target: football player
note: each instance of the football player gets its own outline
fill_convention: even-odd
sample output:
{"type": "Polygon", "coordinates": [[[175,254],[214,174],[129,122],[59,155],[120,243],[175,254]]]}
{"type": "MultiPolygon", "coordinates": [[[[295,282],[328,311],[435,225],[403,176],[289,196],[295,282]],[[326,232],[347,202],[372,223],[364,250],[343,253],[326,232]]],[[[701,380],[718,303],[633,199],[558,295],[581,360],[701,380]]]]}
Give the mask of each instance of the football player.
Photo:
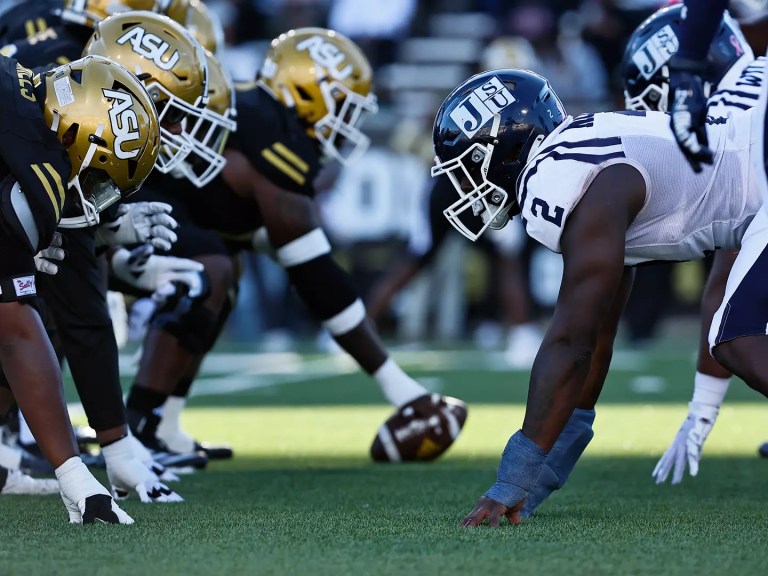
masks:
{"type": "Polygon", "coordinates": [[[99,213],[120,198],[136,191],[150,171],[158,154],[159,129],[155,107],[139,81],[124,67],[101,58],[85,58],[37,76],[11,58],[1,57],[3,102],[0,144],[2,179],[1,235],[3,272],[0,276],[0,340],[0,361],[14,396],[49,463],[54,467],[71,523],[132,523],[132,519],[116,505],[107,491],[95,480],[80,459],[64,401],[60,370],[35,308],[35,253],[50,244],[61,216],[91,210],[99,213]]]}
{"type": "MultiPolygon", "coordinates": [[[[164,244],[155,235],[173,222],[162,219],[162,213],[169,209],[168,205],[145,204],[157,218],[145,225],[152,216],[133,209],[119,212],[107,223],[96,229],[92,221],[67,222],[68,226],[88,226],[69,228],[61,231],[68,254],[66,266],[62,266],[58,274],[41,280],[41,291],[54,319],[62,352],[68,361],[90,424],[96,430],[99,443],[103,446],[113,442],[120,448],[119,456],[107,457],[118,449],[104,453],[108,470],[114,472],[115,485],[122,493],[134,488],[129,482],[119,481],[119,468],[133,468],[132,479],[140,472],[132,453],[153,467],[152,458],[128,433],[119,377],[117,348],[106,302],[106,286],[97,256],[97,244],[110,244],[130,240],[137,242],[149,241],[161,248],[167,248],[176,237],[168,235],[164,244]],[[132,460],[126,464],[116,465],[121,460],[132,460]]],[[[83,53],[101,55],[122,63],[139,74],[159,111],[161,147],[156,163],[158,170],[173,170],[192,148],[182,133],[181,122],[185,116],[200,114],[207,96],[207,64],[202,49],[186,31],[169,18],[151,12],[133,11],[116,14],[98,23],[90,41],[83,53]],[[146,48],[141,41],[146,36],[156,40],[154,51],[146,48]]],[[[179,496],[157,481],[151,471],[142,483],[153,501],[179,501],[179,496]]],[[[44,63],[53,51],[51,47],[41,53],[44,63]]],[[[32,50],[24,50],[30,59],[38,53],[32,50]]],[[[167,465],[178,464],[178,458],[166,460],[167,465]]]]}
{"type": "MultiPolygon", "coordinates": [[[[461,232],[474,240],[488,228],[503,227],[511,215],[519,213],[528,234],[563,257],[564,274],[553,318],[533,366],[523,428],[511,437],[502,455],[496,482],[462,521],[463,526],[480,525],[485,519],[497,526],[502,516],[518,524],[527,498],[540,484],[556,487],[572,468],[568,455],[583,452],[577,444],[589,441],[595,405],[607,375],[619,318],[631,288],[634,266],[644,262],[692,260],[715,248],[736,249],[752,263],[768,243],[768,214],[761,207],[768,193],[763,166],[763,109],[710,119],[707,128],[719,162],[703,168],[696,177],[679,168],[687,161],[678,147],[665,113],[630,111],[568,117],[545,78],[522,70],[496,70],[477,75],[464,82],[446,98],[436,116],[434,132],[436,159],[433,175],[448,174],[460,196],[447,212],[448,220],[461,232]]],[[[710,332],[710,343],[718,360],[736,353],[745,361],[738,366],[727,364],[753,388],[768,395],[768,383],[756,368],[760,356],[749,357],[750,339],[731,336],[749,333],[758,324],[762,334],[767,319],[739,313],[723,316],[721,305],[710,332]]],[[[751,294],[743,281],[746,292],[739,294],[739,307],[751,294]]],[[[735,266],[730,280],[745,272],[735,266]]]]}
{"type": "MultiPolygon", "coordinates": [[[[201,360],[214,343],[229,309],[236,275],[231,256],[247,244],[249,248],[255,231],[265,227],[277,261],[285,268],[296,291],[338,343],[378,382],[387,400],[399,408],[409,408],[414,419],[434,417],[447,430],[441,415],[451,410],[445,398],[432,394],[409,376],[388,355],[346,273],[332,260],[330,243],[321,228],[314,199],[314,180],[324,159],[349,163],[365,151],[369,141],[357,125],[363,114],[378,109],[371,88],[371,71],[368,61],[355,44],[334,31],[318,28],[291,30],[273,40],[256,83],[239,86],[236,92],[237,131],[227,139],[222,173],[208,185],[196,190],[170,185],[148,187],[141,198],[171,202],[175,215],[183,214],[179,240],[174,247],[175,254],[203,262],[210,282],[210,296],[202,302],[180,297],[156,313],[146,337],[140,367],[127,401],[129,419],[135,434],[147,443],[155,442],[160,410],[172,393],[177,400],[173,411],[166,406],[163,417],[176,418],[201,360]]],[[[433,457],[449,447],[456,435],[444,441],[425,457],[433,457]]],[[[181,439],[189,447],[195,443],[187,436],[181,439]]],[[[175,423],[170,429],[181,432],[175,423]]]]}
{"type": "MultiPolygon", "coordinates": [[[[731,373],[717,362],[709,353],[708,334],[712,319],[722,300],[729,272],[737,255],[736,251],[716,250],[713,265],[705,286],[702,301],[702,321],[694,392],[687,417],[681,426],[673,442],[659,461],[652,474],[658,483],[664,483],[671,471],[673,485],[682,481],[687,463],[692,476],[696,475],[703,445],[715,422],[722,402],[729,386],[731,373]]],[[[657,11],[638,27],[628,41],[622,65],[622,70],[627,108],[635,110],[659,110],[665,113],[669,108],[669,61],[676,52],[679,45],[678,35],[682,19],[682,4],[657,11]]],[[[708,115],[713,116],[725,116],[729,113],[752,108],[757,103],[764,77],[765,57],[755,58],[738,25],[726,11],[707,56],[708,68],[704,77],[707,84],[715,89],[708,101],[708,115]]],[[[530,509],[530,498],[525,510],[530,509]]]]}

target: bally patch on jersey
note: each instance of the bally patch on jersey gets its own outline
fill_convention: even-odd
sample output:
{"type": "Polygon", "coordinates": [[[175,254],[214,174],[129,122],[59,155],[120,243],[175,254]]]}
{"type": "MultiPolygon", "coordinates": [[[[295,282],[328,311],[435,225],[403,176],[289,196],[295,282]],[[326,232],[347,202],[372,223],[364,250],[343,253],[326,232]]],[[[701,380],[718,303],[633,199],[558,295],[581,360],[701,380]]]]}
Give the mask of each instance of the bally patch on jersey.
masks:
{"type": "Polygon", "coordinates": [[[25,276],[18,278],[14,278],[13,283],[17,297],[36,295],[35,276],[25,276]]]}
{"type": "Polygon", "coordinates": [[[650,78],[679,50],[679,40],[670,26],[666,25],[644,43],[632,56],[633,63],[637,66],[642,76],[646,79],[650,78]]]}
{"type": "Polygon", "coordinates": [[[471,138],[499,112],[516,101],[516,99],[505,85],[495,76],[474,91],[449,113],[450,117],[468,138],[471,138]]]}

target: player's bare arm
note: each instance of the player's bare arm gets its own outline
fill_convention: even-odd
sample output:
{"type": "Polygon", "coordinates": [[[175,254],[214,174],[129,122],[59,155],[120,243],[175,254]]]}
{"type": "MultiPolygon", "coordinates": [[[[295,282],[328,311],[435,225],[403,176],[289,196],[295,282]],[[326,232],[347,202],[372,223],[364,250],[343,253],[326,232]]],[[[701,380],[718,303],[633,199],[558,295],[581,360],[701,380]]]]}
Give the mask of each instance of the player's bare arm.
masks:
{"type": "Polygon", "coordinates": [[[533,366],[523,433],[546,451],[550,449],[576,405],[589,372],[601,329],[619,292],[624,274],[624,247],[626,230],[642,206],[645,196],[645,185],[639,171],[627,165],[613,165],[600,172],[566,223],[562,239],[564,269],[563,278],[553,318],[533,366]]]}
{"type": "Polygon", "coordinates": [[[525,486],[535,481],[545,457],[578,404],[590,371],[601,332],[608,322],[606,334],[615,333],[616,303],[624,300],[630,275],[624,267],[625,231],[642,207],[645,197],[645,182],[637,170],[627,165],[613,165],[603,170],[595,179],[565,225],[561,244],[564,262],[563,280],[553,318],[533,366],[523,430],[511,438],[500,463],[497,482],[477,503],[475,507],[462,521],[462,526],[478,526],[487,518],[490,526],[498,526],[502,515],[514,524],[518,523],[527,492],[525,486]]]}

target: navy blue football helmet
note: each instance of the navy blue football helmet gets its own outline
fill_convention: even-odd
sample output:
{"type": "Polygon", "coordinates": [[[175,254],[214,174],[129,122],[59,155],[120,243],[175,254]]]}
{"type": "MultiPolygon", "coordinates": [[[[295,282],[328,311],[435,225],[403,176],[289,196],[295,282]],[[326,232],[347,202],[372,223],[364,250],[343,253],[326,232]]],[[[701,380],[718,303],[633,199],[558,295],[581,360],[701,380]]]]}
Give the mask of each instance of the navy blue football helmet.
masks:
{"type": "MultiPolygon", "coordinates": [[[[626,108],[631,110],[668,111],[669,79],[668,62],[679,48],[678,36],[682,17],[683,5],[679,4],[658,10],[639,25],[628,41],[623,58],[621,68],[626,108]]],[[[748,63],[754,60],[754,55],[737,24],[726,11],[710,48],[707,59],[708,67],[703,79],[709,85],[710,93],[714,91],[727,72],[741,59],[748,63]]]]}
{"type": "Polygon", "coordinates": [[[449,222],[466,237],[474,241],[488,228],[499,229],[507,224],[511,213],[518,213],[515,189],[517,179],[532,154],[544,138],[565,120],[566,114],[561,102],[545,78],[527,70],[503,69],[482,72],[466,80],[447,97],[438,110],[433,129],[433,142],[436,156],[432,176],[447,174],[461,198],[443,212],[449,222]]]}

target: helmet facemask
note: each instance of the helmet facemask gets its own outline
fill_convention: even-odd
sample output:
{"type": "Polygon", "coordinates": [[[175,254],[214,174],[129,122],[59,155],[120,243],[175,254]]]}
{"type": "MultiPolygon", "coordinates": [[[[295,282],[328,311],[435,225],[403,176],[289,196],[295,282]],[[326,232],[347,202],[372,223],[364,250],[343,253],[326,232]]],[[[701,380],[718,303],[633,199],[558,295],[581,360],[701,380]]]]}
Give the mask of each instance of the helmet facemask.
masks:
{"type": "Polygon", "coordinates": [[[342,164],[350,164],[362,156],[370,145],[370,140],[357,126],[364,113],[376,113],[378,109],[376,97],[371,93],[364,96],[356,92],[341,81],[320,81],[319,86],[328,113],[314,124],[314,132],[327,157],[338,160],[342,164]]]}
{"type": "Polygon", "coordinates": [[[175,96],[159,82],[153,82],[145,86],[148,92],[155,102],[158,110],[158,118],[160,125],[161,146],[155,167],[161,173],[170,173],[182,163],[192,151],[194,147],[194,143],[190,137],[184,130],[179,134],[174,134],[165,126],[192,122],[196,123],[202,119],[205,108],[200,107],[206,98],[200,98],[194,106],[175,96]]]}
{"type": "Polygon", "coordinates": [[[648,84],[637,96],[631,96],[627,90],[624,90],[625,104],[625,108],[629,110],[644,111],[654,111],[667,112],[668,108],[669,94],[669,73],[667,65],[662,67],[662,75],[666,80],[659,84],[653,83],[648,84]]]}
{"type": "Polygon", "coordinates": [[[192,145],[190,153],[179,166],[181,173],[197,187],[202,188],[218,175],[226,163],[223,153],[229,134],[237,129],[237,124],[233,117],[235,113],[234,110],[229,110],[223,115],[208,108],[204,110],[196,121],[185,120],[185,134],[189,139],[192,145]]]}
{"type": "MultiPolygon", "coordinates": [[[[432,177],[443,174],[447,175],[460,197],[457,201],[442,212],[446,218],[461,234],[473,241],[477,240],[487,228],[501,229],[508,223],[510,210],[512,203],[508,203],[508,192],[489,181],[487,177],[494,148],[494,144],[485,144],[477,142],[473,144],[459,156],[442,163],[439,157],[435,157],[435,165],[431,170],[432,177]],[[482,225],[478,230],[472,229],[468,224],[475,224],[479,215],[482,225]],[[462,182],[468,182],[472,188],[468,192],[462,189],[462,182]]],[[[499,121],[494,119],[495,124],[499,121]]],[[[497,132],[498,127],[494,126],[497,132]]]]}

